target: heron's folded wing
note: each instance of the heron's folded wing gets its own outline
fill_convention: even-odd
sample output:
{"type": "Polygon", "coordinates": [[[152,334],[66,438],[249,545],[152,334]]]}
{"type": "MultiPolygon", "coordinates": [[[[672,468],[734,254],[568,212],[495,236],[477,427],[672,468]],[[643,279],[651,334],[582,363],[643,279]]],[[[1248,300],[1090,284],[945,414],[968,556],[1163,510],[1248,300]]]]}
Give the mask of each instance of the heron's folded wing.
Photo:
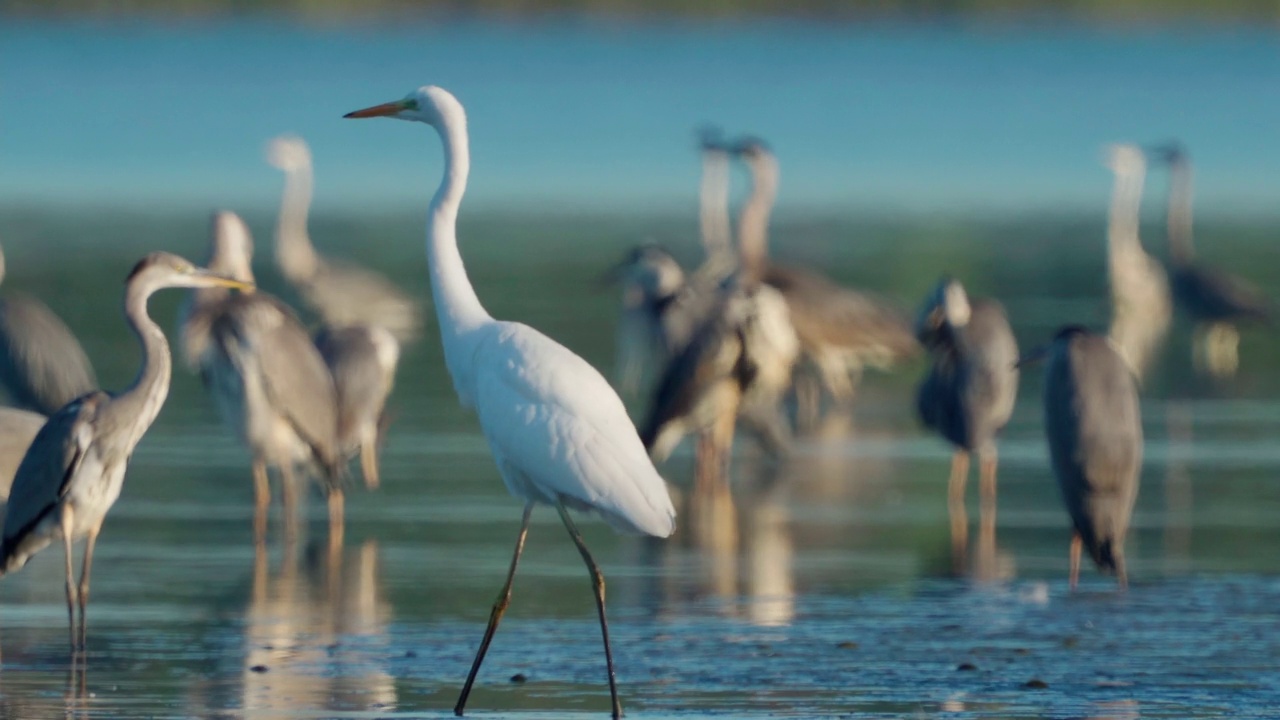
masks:
{"type": "Polygon", "coordinates": [[[263,375],[265,390],[275,405],[308,443],[318,450],[325,459],[335,453],[338,423],[336,391],[328,369],[310,337],[302,326],[291,315],[282,315],[273,327],[267,328],[253,341],[263,375]]]}
{"type": "Polygon", "coordinates": [[[0,558],[0,567],[7,563],[9,551],[49,513],[56,507],[92,444],[94,437],[93,422],[100,408],[110,397],[101,391],[87,394],[66,406],[49,418],[33,440],[17,470],[11,490],[3,529],[5,558],[0,558]]]}

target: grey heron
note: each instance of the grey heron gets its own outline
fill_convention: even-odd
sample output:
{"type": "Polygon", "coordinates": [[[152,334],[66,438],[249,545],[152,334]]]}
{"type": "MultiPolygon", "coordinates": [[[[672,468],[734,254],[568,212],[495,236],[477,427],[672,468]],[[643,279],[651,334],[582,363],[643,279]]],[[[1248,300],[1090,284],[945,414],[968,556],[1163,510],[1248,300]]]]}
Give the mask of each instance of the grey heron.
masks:
{"type": "MultiPolygon", "coordinates": [[[[97,388],[97,381],[90,362],[78,341],[62,320],[43,302],[25,293],[9,292],[0,302],[0,380],[17,406],[46,415],[52,414],[72,400],[97,388]]],[[[0,283],[5,275],[5,257],[0,251],[0,283]]]]}
{"type": "MultiPolygon", "coordinates": [[[[1150,150],[1155,159],[1168,165],[1170,176],[1167,217],[1167,227],[1170,256],[1169,281],[1176,309],[1196,325],[1196,344],[1202,346],[1204,365],[1214,375],[1231,375],[1237,367],[1239,334],[1236,327],[1238,323],[1269,322],[1272,309],[1270,301],[1258,288],[1242,278],[1197,261],[1192,243],[1192,215],[1193,172],[1189,156],[1181,143],[1173,142],[1150,150]]],[[[1194,359],[1200,362],[1202,353],[1195,353],[1194,359]]]]}
{"type": "Polygon", "coordinates": [[[390,117],[430,125],[442,140],[444,156],[443,178],[428,208],[427,243],[428,266],[446,366],[462,406],[474,409],[508,492],[525,502],[522,519],[505,585],[494,603],[485,633],[453,712],[461,716],[485,655],[510,600],[513,581],[536,504],[553,505],[589,571],[603,639],[613,718],[622,717],[605,611],[605,580],[569,513],[569,508],[596,512],[620,532],[668,538],[675,530],[675,511],[665,483],[648,458],[619,396],[597,370],[570,350],[525,324],[495,320],[483,307],[469,279],[458,247],[456,220],[470,170],[469,143],[465,109],[450,92],[435,86],[424,86],[402,99],[347,113],[348,118],[390,117]]]}
{"type": "Polygon", "coordinates": [[[379,326],[354,325],[341,328],[323,328],[316,336],[315,343],[332,377],[337,395],[338,423],[338,444],[346,455],[358,454],[366,487],[376,489],[380,482],[378,451],[382,430],[386,425],[385,404],[394,384],[395,370],[399,359],[400,345],[389,331],[379,326]]]}
{"type": "Polygon", "coordinates": [[[919,353],[920,348],[911,331],[907,317],[890,303],[867,293],[840,286],[824,275],[812,269],[775,263],[767,261],[768,223],[776,197],[779,175],[777,159],[764,142],[758,138],[746,137],[735,142],[734,151],[750,169],[752,190],[739,215],[739,235],[742,253],[762,257],[762,281],[785,297],[804,358],[811,364],[825,388],[838,405],[847,406],[852,400],[855,388],[852,377],[866,367],[886,369],[919,353]]]}
{"type": "Polygon", "coordinates": [[[1066,326],[1057,333],[1052,343],[1031,353],[1023,363],[1047,356],[1043,394],[1045,430],[1049,447],[1052,467],[1073,526],[1070,550],[1070,588],[1077,585],[1082,547],[1101,569],[1114,572],[1122,589],[1127,585],[1124,544],[1139,487],[1143,450],[1143,434],[1137,386],[1129,365],[1111,339],[1078,326],[1066,326]]]}
{"type": "Polygon", "coordinates": [[[617,331],[618,382],[623,393],[633,395],[649,391],[666,366],[688,343],[694,330],[707,316],[717,299],[719,286],[738,264],[732,247],[728,200],[729,186],[729,152],[719,129],[708,125],[699,130],[699,148],[703,159],[700,192],[700,229],[705,256],[702,265],[688,274],[666,249],[651,243],[637,246],[605,277],[621,280],[623,305],[617,331]]]}
{"type": "MultiPolygon", "coordinates": [[[[279,469],[287,527],[291,525],[296,508],[294,469],[299,465],[322,477],[329,505],[331,541],[342,531],[343,491],[340,482],[343,458],[338,439],[338,400],[334,383],[319,351],[292,311],[279,300],[263,292],[234,294],[223,288],[209,288],[193,291],[181,314],[182,344],[188,366],[200,375],[225,423],[250,450],[255,493],[255,537],[263,539],[269,502],[268,467],[279,469]]],[[[211,217],[209,268],[217,272],[251,283],[252,239],[243,221],[234,213],[221,211],[211,217]]]]}
{"type": "Polygon", "coordinates": [[[953,548],[963,548],[968,535],[963,512],[965,487],[971,454],[977,453],[980,459],[981,494],[984,514],[994,519],[997,459],[996,436],[1012,416],[1019,380],[1017,343],[1002,305],[993,299],[970,300],[960,281],[944,277],[926,299],[917,319],[917,336],[932,357],[931,367],[917,390],[917,409],[922,423],[954,445],[948,494],[954,523],[952,528],[953,548]]]}
{"type": "Polygon", "coordinates": [[[276,261],[286,279],[329,328],[341,328],[353,325],[381,326],[391,332],[400,343],[412,342],[420,335],[422,322],[419,302],[406,294],[382,274],[352,263],[319,255],[312,244],[307,227],[313,184],[312,158],[308,145],[298,136],[284,135],[272,140],[268,145],[267,158],[270,163],[285,173],[285,184],[277,226],[275,252],[276,261]]]}
{"type": "Polygon", "coordinates": [[[1114,144],[1106,148],[1106,163],[1115,176],[1108,226],[1108,266],[1113,312],[1109,334],[1123,357],[1140,381],[1149,371],[1167,334],[1172,319],[1172,303],[1167,276],[1161,263],[1144,251],[1140,239],[1140,209],[1146,170],[1145,158],[1141,148],[1131,144],[1114,144]]]}
{"type": "Polygon", "coordinates": [[[147,301],[154,292],[166,288],[251,288],[251,284],[212,273],[169,253],[151,253],[136,265],[126,281],[124,305],[127,322],[142,345],[144,357],[138,377],[128,389],[112,394],[96,390],[81,396],[54,413],[39,431],[17,470],[6,511],[0,553],[0,574],[9,574],[23,567],[31,556],[60,537],[65,551],[66,594],[72,651],[83,646],[86,632],[85,609],[89,596],[90,573],[95,545],[106,515],[119,496],[131,454],[160,411],[168,393],[171,374],[171,356],[163,331],[147,314],[147,301]],[[73,583],[72,544],[83,537],[86,542],[79,585],[73,583]],[[75,622],[75,605],[80,611],[79,634],[75,622]]]}

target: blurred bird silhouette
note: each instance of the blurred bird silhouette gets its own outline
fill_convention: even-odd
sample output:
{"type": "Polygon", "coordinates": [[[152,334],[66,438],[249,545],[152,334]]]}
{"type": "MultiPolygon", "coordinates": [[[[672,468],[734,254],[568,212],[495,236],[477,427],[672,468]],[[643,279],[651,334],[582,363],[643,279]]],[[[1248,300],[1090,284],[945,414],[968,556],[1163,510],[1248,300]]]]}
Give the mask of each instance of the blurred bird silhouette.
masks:
{"type": "MultiPolygon", "coordinates": [[[[183,309],[181,327],[183,353],[189,367],[198,373],[225,423],[250,450],[255,491],[255,538],[264,539],[269,501],[268,466],[279,469],[287,530],[291,528],[296,510],[295,466],[321,479],[329,501],[331,540],[340,545],[343,514],[342,455],[338,440],[339,409],[336,390],[324,360],[293,312],[279,300],[263,292],[233,294],[223,288],[193,291],[183,309]]],[[[211,219],[209,267],[228,276],[251,283],[252,239],[246,226],[234,212],[216,212],[211,219]]]]}
{"type": "Polygon", "coordinates": [[[1270,301],[1258,287],[1237,276],[1196,261],[1192,242],[1193,230],[1192,216],[1193,172],[1189,156],[1181,143],[1173,142],[1151,149],[1152,157],[1168,166],[1170,175],[1167,218],[1167,228],[1170,254],[1169,279],[1175,307],[1196,326],[1192,360],[1215,376],[1233,375],[1238,365],[1238,323],[1269,323],[1272,310],[1270,301]]]}
{"type": "MultiPolygon", "coordinates": [[[[48,416],[71,401],[97,388],[97,381],[90,362],[78,341],[62,320],[43,302],[25,293],[9,292],[0,301],[0,379],[15,405],[48,416]]],[[[5,275],[6,265],[4,255],[0,250],[0,283],[5,275]]]]}
{"type": "Polygon", "coordinates": [[[971,453],[980,457],[981,493],[984,513],[993,521],[996,502],[997,435],[1007,423],[1015,405],[1019,376],[1017,343],[1001,303],[983,298],[971,302],[960,281],[944,277],[930,294],[917,317],[917,337],[931,355],[931,365],[917,392],[917,408],[922,423],[955,446],[949,483],[953,548],[963,555],[967,539],[967,520],[964,511],[964,493],[971,453]]]}

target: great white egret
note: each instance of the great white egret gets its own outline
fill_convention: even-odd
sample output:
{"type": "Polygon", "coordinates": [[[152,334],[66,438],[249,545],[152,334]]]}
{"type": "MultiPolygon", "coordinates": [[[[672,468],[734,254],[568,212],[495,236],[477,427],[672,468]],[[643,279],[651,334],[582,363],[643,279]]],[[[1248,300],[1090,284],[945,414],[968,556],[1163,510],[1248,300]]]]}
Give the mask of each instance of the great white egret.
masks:
{"type": "Polygon", "coordinates": [[[389,117],[426,123],[437,131],[444,145],[444,177],[428,209],[427,252],[430,277],[447,367],[461,404],[475,410],[507,489],[526,503],[506,584],[493,607],[487,629],[454,711],[461,715],[491,639],[510,600],[511,586],[535,504],[544,503],[554,506],[589,569],[603,637],[614,719],[622,716],[605,616],[605,581],[567,510],[596,511],[618,531],[667,538],[675,530],[675,511],[664,482],[649,459],[619,397],[603,376],[581,357],[529,326],[493,319],[480,302],[466,274],[456,237],[456,217],[465,189],[470,163],[465,110],[454,96],[440,87],[423,86],[402,99],[346,114],[350,118],[389,117]]]}
{"type": "Polygon", "coordinates": [[[144,358],[138,377],[128,389],[112,395],[98,390],[82,396],[54,413],[35,438],[17,470],[7,508],[0,551],[0,575],[21,569],[30,557],[60,537],[65,549],[66,594],[72,651],[83,646],[86,632],[85,609],[89,596],[90,572],[96,540],[106,515],[119,496],[131,454],[160,411],[168,393],[171,374],[171,356],[163,331],[147,314],[147,299],[159,289],[182,287],[253,287],[247,283],[214,274],[169,253],[152,253],[137,264],[127,279],[124,303],[126,319],[143,346],[144,358]],[[79,587],[72,582],[72,544],[83,537],[86,541],[79,587]],[[77,600],[80,612],[79,633],[77,637],[75,618],[77,600]]]}

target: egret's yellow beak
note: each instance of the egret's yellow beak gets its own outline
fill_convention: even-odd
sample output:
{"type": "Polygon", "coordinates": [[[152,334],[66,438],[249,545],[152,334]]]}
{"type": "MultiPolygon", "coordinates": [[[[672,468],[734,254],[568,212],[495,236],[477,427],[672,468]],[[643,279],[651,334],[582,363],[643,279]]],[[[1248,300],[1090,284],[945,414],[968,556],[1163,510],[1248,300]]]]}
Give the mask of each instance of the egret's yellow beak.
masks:
{"type": "Polygon", "coordinates": [[[402,101],[396,101],[373,106],[347,113],[343,117],[352,119],[393,116],[405,109],[405,103],[402,101]]]}

